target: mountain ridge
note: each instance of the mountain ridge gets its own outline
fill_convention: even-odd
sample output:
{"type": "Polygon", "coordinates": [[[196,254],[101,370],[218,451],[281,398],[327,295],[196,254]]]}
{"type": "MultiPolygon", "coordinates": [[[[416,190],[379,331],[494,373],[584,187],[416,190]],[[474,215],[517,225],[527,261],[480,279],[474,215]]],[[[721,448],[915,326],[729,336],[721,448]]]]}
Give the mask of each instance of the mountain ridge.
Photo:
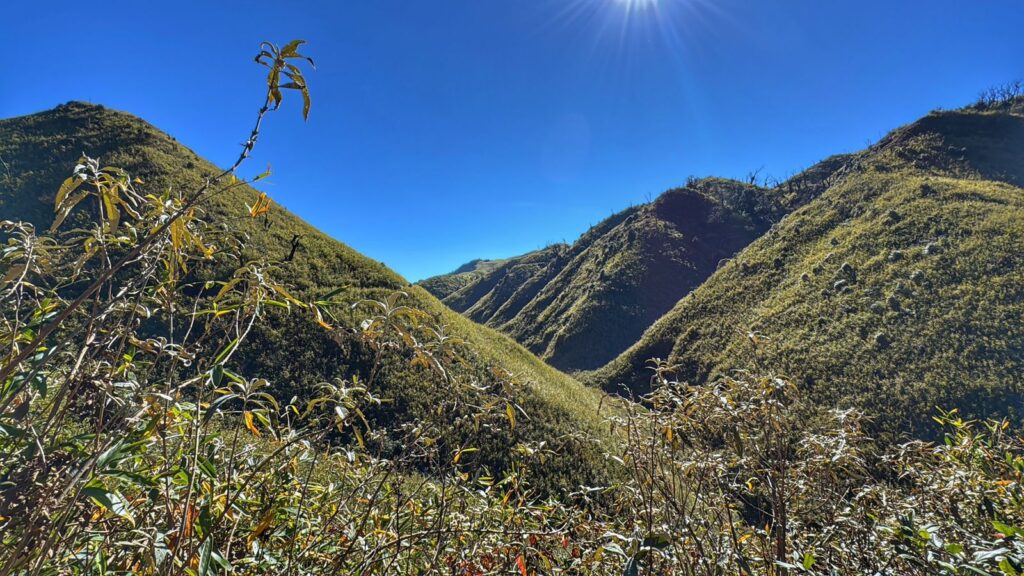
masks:
{"type": "MultiPolygon", "coordinates": [[[[707,277],[723,262],[765,231],[794,205],[804,202],[825,175],[808,173],[801,181],[794,180],[784,192],[721,178],[691,178],[685,186],[668,190],[649,203],[627,208],[593,226],[571,245],[558,245],[507,260],[486,270],[442,275],[420,282],[425,287],[460,284],[456,291],[436,291],[446,305],[478,322],[507,333],[554,366],[569,371],[595,370],[631,345],[646,328],[707,277]]],[[[836,157],[819,171],[828,175],[840,170],[846,157],[836,157]]]]}
{"type": "Polygon", "coordinates": [[[893,436],[904,433],[925,437],[936,432],[930,417],[934,406],[959,406],[967,416],[1007,415],[1020,422],[1024,400],[1018,375],[1024,367],[1024,338],[1009,319],[1022,315],[1024,263],[1014,245],[1024,245],[1024,135],[1024,117],[1011,106],[1001,109],[939,111],[897,129],[866,150],[846,159],[843,171],[817,197],[791,213],[652,325],[638,342],[613,361],[582,378],[607,390],[647,391],[650,358],[664,358],[680,380],[699,384],[736,369],[768,366],[797,380],[821,405],[858,408],[876,416],[878,431],[893,436]]]}
{"type": "MultiPolygon", "coordinates": [[[[993,303],[981,288],[988,280],[970,269],[974,262],[1016,274],[1021,264],[1006,245],[1007,238],[1024,245],[1023,231],[1006,214],[1018,214],[1024,171],[1024,98],[933,113],[893,130],[866,150],[830,156],[771,188],[713,178],[691,179],[685,187],[669,190],[648,204],[631,207],[598,224],[525,280],[509,274],[517,258],[473,277],[442,302],[475,320],[505,332],[554,365],[578,373],[581,379],[608,392],[637,396],[649,391],[651,359],[664,359],[681,380],[701,384],[735,369],[751,368],[769,357],[775,368],[794,377],[825,405],[856,407],[878,415],[877,430],[890,435],[902,432],[925,436],[934,433],[926,403],[965,407],[966,414],[1024,415],[1024,397],[1012,373],[1021,363],[1024,344],[1014,330],[1000,328],[1022,294],[993,303]],[[698,246],[686,261],[706,273],[687,282],[673,282],[675,301],[637,330],[620,310],[587,318],[560,302],[578,303],[572,295],[600,290],[607,265],[642,254],[653,278],[669,278],[673,272],[655,258],[701,236],[701,223],[710,208],[741,217],[751,235],[716,252],[698,246]],[[983,332],[996,346],[1009,351],[993,360],[964,341],[966,351],[956,362],[937,350],[941,340],[925,336],[942,322],[950,332],[983,332]],[[681,236],[661,235],[671,241],[644,253],[641,242],[608,242],[609,237],[621,239],[632,221],[642,223],[633,233],[663,231],[673,204],[690,217],[681,236]],[[598,334],[579,349],[607,360],[596,367],[559,349],[566,333],[598,334]],[[985,318],[970,320],[949,293],[958,290],[960,299],[975,300],[985,318]],[[900,398],[885,407],[878,399],[879,382],[897,382],[900,398]],[[836,365],[837,357],[874,368],[855,370],[836,365]],[[812,310],[815,316],[780,321],[794,310],[812,310]],[[623,348],[610,359],[598,349],[617,337],[611,348],[623,348]],[[923,254],[949,268],[948,274],[919,260],[923,254]],[[976,234],[987,239],[982,245],[953,242],[976,234]],[[939,311],[945,306],[964,316],[941,320],[939,311]],[[514,285],[499,299],[492,289],[504,283],[514,285]],[[809,350],[796,335],[833,354],[809,350]],[[909,302],[916,299],[930,304],[912,313],[909,302]],[[794,289],[799,286],[818,286],[816,296],[794,289]],[[936,354],[930,359],[912,351],[915,345],[936,354]],[[983,207],[1004,206],[1005,214],[983,207]],[[852,252],[843,252],[849,241],[855,244],[852,252]],[[811,253],[818,261],[803,261],[811,253]]],[[[652,289],[653,281],[639,282],[640,289],[652,289]]],[[[737,230],[736,222],[721,229],[737,230]]]]}
{"type": "MultiPolygon", "coordinates": [[[[575,444],[574,436],[583,431],[597,438],[610,438],[597,412],[600,395],[544,364],[509,338],[451,312],[421,288],[409,285],[400,275],[326,235],[275,204],[265,216],[252,219],[247,208],[260,194],[246,185],[218,193],[200,207],[214,225],[210,230],[220,241],[238,245],[242,261],[217,262],[208,269],[194,272],[214,279],[225,275],[246,260],[266,258],[276,262],[280,278],[299,299],[313,299],[338,289],[347,301],[380,300],[402,292],[401,302],[423,310],[466,344],[452,370],[474,386],[497,390],[531,415],[520,419],[514,436],[478,432],[456,423],[450,442],[476,443],[481,452],[467,457],[497,470],[506,465],[508,457],[522,441],[546,442],[553,446],[572,445],[560,453],[577,455],[554,457],[538,479],[537,489],[554,490],[575,486],[581,476],[598,485],[608,472],[598,446],[575,444]],[[291,260],[289,256],[296,238],[299,244],[291,260]]],[[[42,230],[52,219],[54,194],[83,151],[141,178],[143,190],[191,190],[219,170],[174,139],[137,117],[97,105],[73,102],[40,113],[0,120],[0,152],[10,173],[0,180],[0,211],[3,217],[28,220],[42,230]]],[[[280,396],[305,395],[320,382],[356,376],[365,382],[371,372],[371,354],[358,335],[361,310],[338,314],[338,329],[329,334],[307,317],[274,311],[257,324],[247,346],[236,355],[239,373],[270,376],[280,396]]],[[[474,394],[472,386],[454,388],[428,371],[414,366],[400,354],[393,354],[382,364],[378,394],[390,401],[367,414],[372,422],[414,422],[427,418],[440,399],[474,394]]]]}

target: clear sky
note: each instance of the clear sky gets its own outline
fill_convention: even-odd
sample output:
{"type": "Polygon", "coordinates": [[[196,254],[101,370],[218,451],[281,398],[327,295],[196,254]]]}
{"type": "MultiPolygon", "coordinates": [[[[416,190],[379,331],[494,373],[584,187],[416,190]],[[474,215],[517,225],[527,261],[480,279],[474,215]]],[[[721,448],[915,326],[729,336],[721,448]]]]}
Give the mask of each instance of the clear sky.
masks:
{"type": "Polygon", "coordinates": [[[741,177],[761,167],[763,175],[786,176],[830,154],[860,149],[892,128],[938,108],[968,104],[982,88],[1024,76],[1024,2],[991,0],[850,1],[830,0],[436,0],[91,2],[44,1],[7,2],[0,47],[8,62],[0,86],[0,117],[33,113],[76,98],[138,114],[214,162],[225,164],[236,155],[259,101],[263,72],[251,61],[260,40],[306,39],[319,69],[308,76],[314,102],[308,123],[301,122],[295,100],[270,120],[251,170],[258,173],[270,161],[275,173],[263,189],[306,220],[412,280],[447,271],[472,258],[509,256],[576,237],[592,223],[681,183],[691,174],[741,177]]]}

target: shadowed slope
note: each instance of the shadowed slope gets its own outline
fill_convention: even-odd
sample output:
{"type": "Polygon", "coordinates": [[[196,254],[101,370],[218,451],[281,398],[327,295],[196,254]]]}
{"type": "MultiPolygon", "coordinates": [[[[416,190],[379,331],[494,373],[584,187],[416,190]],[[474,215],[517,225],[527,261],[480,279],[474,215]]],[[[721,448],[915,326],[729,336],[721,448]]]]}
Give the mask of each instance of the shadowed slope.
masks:
{"type": "MultiPolygon", "coordinates": [[[[447,305],[477,321],[506,332],[554,366],[567,370],[593,369],[610,360],[639,338],[643,331],[682,297],[708,277],[719,264],[766,230],[778,209],[767,190],[724,179],[692,180],[686,187],[667,191],[650,204],[629,208],[596,225],[571,246],[559,245],[509,260],[478,276],[443,300],[447,305]]],[[[444,282],[448,275],[424,281],[429,284],[444,282]]]]}

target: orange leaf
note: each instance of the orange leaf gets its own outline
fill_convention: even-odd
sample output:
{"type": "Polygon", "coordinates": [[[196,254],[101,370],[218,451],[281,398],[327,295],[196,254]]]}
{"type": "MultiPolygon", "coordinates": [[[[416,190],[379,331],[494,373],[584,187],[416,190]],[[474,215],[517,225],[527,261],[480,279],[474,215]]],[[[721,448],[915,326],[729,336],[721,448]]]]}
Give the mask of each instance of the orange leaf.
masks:
{"type": "Polygon", "coordinates": [[[185,510],[185,521],[183,533],[183,537],[186,539],[191,538],[193,523],[198,513],[190,503],[185,510]]]}
{"type": "Polygon", "coordinates": [[[251,411],[244,411],[244,414],[243,414],[246,427],[257,437],[261,437],[261,433],[257,428],[254,423],[254,417],[251,411]]]}
{"type": "Polygon", "coordinates": [[[528,576],[528,573],[524,557],[520,554],[521,555],[517,556],[516,563],[520,573],[523,576],[528,576]]]}
{"type": "Polygon", "coordinates": [[[268,213],[272,201],[267,197],[266,193],[261,193],[256,202],[250,209],[250,216],[255,218],[260,215],[268,213]]]}

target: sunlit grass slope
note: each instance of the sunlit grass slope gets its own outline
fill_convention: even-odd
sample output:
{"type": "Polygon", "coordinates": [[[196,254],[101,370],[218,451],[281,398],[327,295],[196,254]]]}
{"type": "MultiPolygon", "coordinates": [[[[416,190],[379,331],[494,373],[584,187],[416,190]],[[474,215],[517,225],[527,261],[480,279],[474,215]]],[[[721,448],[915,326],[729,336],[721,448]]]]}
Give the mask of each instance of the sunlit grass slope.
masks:
{"type": "Polygon", "coordinates": [[[1024,188],[1024,122],[1019,103],[994,108],[936,112],[891,134],[867,150],[844,160],[845,168],[829,182],[826,190],[759,238],[652,326],[633,347],[585,379],[608,390],[644,391],[649,383],[648,359],[659,356],[675,364],[679,379],[699,383],[736,368],[753,368],[759,363],[795,379],[820,406],[858,407],[874,418],[879,432],[931,435],[935,407],[958,407],[967,415],[1008,415],[1019,422],[1024,413],[1024,188]]]}

